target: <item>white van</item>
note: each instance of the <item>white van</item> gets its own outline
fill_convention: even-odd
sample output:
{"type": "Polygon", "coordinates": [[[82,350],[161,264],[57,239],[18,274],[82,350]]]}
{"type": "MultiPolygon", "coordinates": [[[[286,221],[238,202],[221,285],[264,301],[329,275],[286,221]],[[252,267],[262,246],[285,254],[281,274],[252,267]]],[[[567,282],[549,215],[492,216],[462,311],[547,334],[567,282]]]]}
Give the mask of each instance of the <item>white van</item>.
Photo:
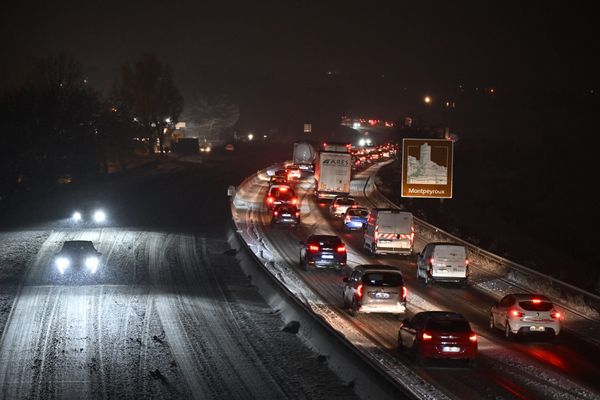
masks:
{"type": "Polygon", "coordinates": [[[409,212],[388,208],[375,208],[371,210],[364,235],[364,247],[371,252],[372,255],[379,254],[394,254],[411,255],[413,251],[414,233],[413,215],[409,212]]]}
{"type": "Polygon", "coordinates": [[[465,247],[461,245],[452,243],[430,243],[425,246],[422,252],[417,255],[417,279],[424,279],[426,285],[433,281],[457,282],[466,285],[469,274],[469,261],[467,257],[467,252],[465,247]]]}

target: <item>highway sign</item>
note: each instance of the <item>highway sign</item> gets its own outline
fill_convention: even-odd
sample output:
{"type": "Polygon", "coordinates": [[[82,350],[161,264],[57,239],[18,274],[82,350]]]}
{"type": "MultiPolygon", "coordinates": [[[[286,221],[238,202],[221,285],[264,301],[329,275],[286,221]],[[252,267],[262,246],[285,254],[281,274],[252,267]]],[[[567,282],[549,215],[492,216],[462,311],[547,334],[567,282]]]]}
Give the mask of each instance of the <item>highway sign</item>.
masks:
{"type": "Polygon", "coordinates": [[[402,164],[402,181],[401,193],[402,197],[425,198],[452,198],[453,156],[453,141],[442,139],[403,139],[402,164]]]}

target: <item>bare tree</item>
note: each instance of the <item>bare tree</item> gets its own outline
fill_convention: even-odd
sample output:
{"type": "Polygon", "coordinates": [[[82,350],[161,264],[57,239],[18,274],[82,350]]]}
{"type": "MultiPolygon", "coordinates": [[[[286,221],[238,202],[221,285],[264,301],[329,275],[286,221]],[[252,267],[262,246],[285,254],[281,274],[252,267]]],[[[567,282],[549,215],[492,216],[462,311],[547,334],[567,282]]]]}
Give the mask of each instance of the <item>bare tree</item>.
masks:
{"type": "Polygon", "coordinates": [[[126,64],[122,66],[120,76],[114,83],[111,97],[117,108],[129,114],[133,120],[142,126],[149,134],[151,146],[155,138],[159,139],[161,153],[165,152],[163,146],[165,133],[178,119],[183,107],[183,98],[174,84],[169,66],[160,62],[154,55],[146,54],[132,65],[126,64]]]}

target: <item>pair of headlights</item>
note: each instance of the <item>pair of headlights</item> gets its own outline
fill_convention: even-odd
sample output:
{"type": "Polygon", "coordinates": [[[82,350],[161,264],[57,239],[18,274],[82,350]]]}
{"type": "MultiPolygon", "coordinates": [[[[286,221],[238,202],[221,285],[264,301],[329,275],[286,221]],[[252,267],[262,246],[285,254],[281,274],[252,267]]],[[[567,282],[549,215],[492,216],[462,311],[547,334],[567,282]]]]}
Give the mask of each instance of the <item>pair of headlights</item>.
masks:
{"type": "MultiPolygon", "coordinates": [[[[62,275],[70,267],[71,263],[70,259],[66,257],[58,257],[55,262],[57,268],[62,275]]],[[[85,267],[92,273],[96,272],[99,265],[99,261],[98,257],[92,256],[86,258],[84,262],[85,267]]]]}
{"type": "MultiPolygon", "coordinates": [[[[100,223],[105,222],[107,217],[106,214],[103,210],[97,210],[92,214],[93,219],[96,223],[100,223]]],[[[75,212],[74,212],[71,219],[75,222],[80,222],[83,218],[83,216],[81,212],[77,211],[75,212]]]]}

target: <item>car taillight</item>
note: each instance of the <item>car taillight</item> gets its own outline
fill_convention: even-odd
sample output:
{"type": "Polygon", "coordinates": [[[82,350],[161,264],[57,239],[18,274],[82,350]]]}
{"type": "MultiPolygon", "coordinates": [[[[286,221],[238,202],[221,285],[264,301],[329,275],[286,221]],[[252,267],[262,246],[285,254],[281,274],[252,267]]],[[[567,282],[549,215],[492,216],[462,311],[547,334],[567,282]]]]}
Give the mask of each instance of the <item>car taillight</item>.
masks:
{"type": "Polygon", "coordinates": [[[300,212],[296,211],[295,214],[296,217],[299,217],[300,216],[300,212]]]}
{"type": "Polygon", "coordinates": [[[278,211],[274,211],[273,214],[274,216],[278,216],[278,211]]]}
{"type": "Polygon", "coordinates": [[[402,288],[402,297],[405,301],[407,297],[407,289],[404,285],[402,288]]]}
{"type": "Polygon", "coordinates": [[[433,258],[432,256],[429,260],[429,265],[432,267],[435,262],[434,256],[433,258]]]}
{"type": "Polygon", "coordinates": [[[422,335],[422,339],[426,341],[427,341],[432,339],[432,335],[426,332],[425,331],[422,335]]]}
{"type": "Polygon", "coordinates": [[[292,204],[296,205],[298,203],[298,199],[294,197],[293,199],[292,197],[292,204]]]}
{"type": "Polygon", "coordinates": [[[358,298],[362,298],[363,294],[363,284],[362,284],[358,285],[358,286],[356,290],[358,298]]]}
{"type": "Polygon", "coordinates": [[[286,187],[280,187],[279,191],[282,192],[287,192],[288,188],[286,187]]]}
{"type": "Polygon", "coordinates": [[[465,266],[468,267],[469,265],[469,259],[465,259],[465,266]]]}
{"type": "Polygon", "coordinates": [[[314,252],[318,252],[320,248],[319,245],[311,244],[308,247],[309,251],[314,252]]]}
{"type": "Polygon", "coordinates": [[[560,319],[558,320],[562,319],[562,314],[560,312],[556,311],[552,313],[551,312],[551,317],[555,319],[560,319]]]}
{"type": "Polygon", "coordinates": [[[331,207],[336,208],[338,207],[338,204],[332,204],[334,205],[331,207]]]}
{"type": "Polygon", "coordinates": [[[517,310],[512,310],[510,313],[511,316],[519,318],[523,317],[524,315],[523,313],[517,310]]]}
{"type": "Polygon", "coordinates": [[[346,251],[346,249],[344,245],[340,246],[338,246],[336,250],[337,250],[338,253],[345,253],[346,251]]]}
{"type": "Polygon", "coordinates": [[[271,196],[270,195],[267,199],[268,204],[269,203],[273,203],[274,202],[274,198],[271,196]]]}
{"type": "Polygon", "coordinates": [[[477,342],[477,335],[474,333],[469,336],[469,340],[472,342],[477,342]]]}

